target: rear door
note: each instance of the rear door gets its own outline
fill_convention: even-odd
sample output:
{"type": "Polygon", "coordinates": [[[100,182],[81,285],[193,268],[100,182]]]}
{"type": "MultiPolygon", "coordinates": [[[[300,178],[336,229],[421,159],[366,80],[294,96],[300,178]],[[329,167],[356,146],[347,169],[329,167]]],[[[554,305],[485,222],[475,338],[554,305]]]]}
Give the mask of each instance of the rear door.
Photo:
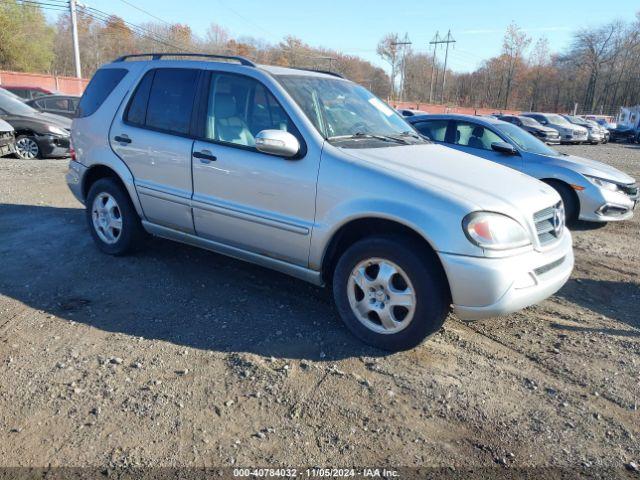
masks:
{"type": "Polygon", "coordinates": [[[255,147],[255,137],[261,130],[270,129],[286,130],[296,136],[303,146],[305,142],[284,109],[264,84],[248,76],[218,72],[211,72],[204,106],[201,139],[195,141],[193,152],[193,213],[196,232],[200,236],[251,252],[269,256],[302,266],[308,266],[311,229],[314,221],[316,185],[319,163],[319,154],[308,153],[301,158],[287,159],[259,152],[255,147]]]}
{"type": "Polygon", "coordinates": [[[193,106],[201,73],[198,69],[178,68],[155,68],[147,72],[137,86],[122,116],[116,118],[110,130],[110,139],[113,149],[125,162],[132,172],[144,215],[150,222],[189,233],[194,232],[191,210],[192,181],[191,172],[191,156],[193,141],[191,135],[193,106]]]}

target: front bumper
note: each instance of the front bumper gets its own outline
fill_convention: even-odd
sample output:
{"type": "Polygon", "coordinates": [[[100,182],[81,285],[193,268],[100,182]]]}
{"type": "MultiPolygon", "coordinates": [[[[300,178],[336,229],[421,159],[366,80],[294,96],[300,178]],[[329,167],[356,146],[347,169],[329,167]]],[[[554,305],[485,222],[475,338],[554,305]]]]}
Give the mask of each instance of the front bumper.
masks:
{"type": "Polygon", "coordinates": [[[561,142],[564,143],[579,143],[588,141],[588,135],[585,133],[576,134],[574,133],[565,133],[561,135],[561,142]]]}
{"type": "Polygon", "coordinates": [[[44,158],[57,158],[70,156],[70,137],[64,136],[46,134],[44,135],[36,135],[35,139],[40,149],[41,155],[44,158]]]}
{"type": "Polygon", "coordinates": [[[454,312],[461,320],[475,320],[509,313],[537,303],[549,297],[562,287],[568,279],[573,269],[574,261],[571,233],[565,228],[564,234],[558,243],[550,248],[539,251],[534,250],[506,258],[473,257],[441,253],[440,257],[450,283],[454,312]]]}
{"type": "Polygon", "coordinates": [[[76,161],[70,159],[68,170],[65,176],[66,181],[68,186],[75,198],[79,201],[84,204],[84,196],[82,190],[82,180],[88,168],[76,161]]]}
{"type": "Polygon", "coordinates": [[[582,191],[577,192],[580,203],[580,208],[579,219],[584,221],[597,222],[607,222],[628,220],[633,216],[635,207],[640,199],[638,192],[633,196],[631,196],[619,191],[615,192],[592,185],[590,185],[582,191]]]}

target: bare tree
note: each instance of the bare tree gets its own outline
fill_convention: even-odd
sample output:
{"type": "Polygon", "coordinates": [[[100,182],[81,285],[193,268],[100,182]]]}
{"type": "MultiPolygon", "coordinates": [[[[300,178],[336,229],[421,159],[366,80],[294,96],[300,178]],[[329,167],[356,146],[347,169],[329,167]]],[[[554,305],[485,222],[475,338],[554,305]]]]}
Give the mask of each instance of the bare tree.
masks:
{"type": "Polygon", "coordinates": [[[379,56],[390,65],[391,69],[390,82],[391,80],[391,97],[395,97],[396,88],[395,87],[396,79],[401,60],[400,51],[400,36],[396,33],[389,33],[382,38],[378,43],[376,51],[379,56]]]}
{"type": "Polygon", "coordinates": [[[506,88],[505,93],[504,108],[507,109],[509,104],[509,99],[511,92],[513,82],[517,67],[522,58],[524,51],[528,46],[531,40],[516,24],[512,23],[507,29],[503,42],[503,54],[506,57],[508,66],[506,74],[506,88]]]}

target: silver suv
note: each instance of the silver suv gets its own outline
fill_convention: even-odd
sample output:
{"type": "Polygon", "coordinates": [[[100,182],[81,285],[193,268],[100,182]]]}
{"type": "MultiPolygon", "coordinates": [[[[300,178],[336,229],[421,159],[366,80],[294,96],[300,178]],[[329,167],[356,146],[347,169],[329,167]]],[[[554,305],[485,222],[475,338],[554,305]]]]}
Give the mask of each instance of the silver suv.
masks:
{"type": "Polygon", "coordinates": [[[97,71],[83,95],[72,129],[74,153],[66,179],[72,191],[86,206],[89,229],[100,251],[119,256],[141,247],[147,233],[208,249],[283,272],[318,285],[331,284],[338,312],[350,330],[367,343],[390,351],[414,347],[440,328],[451,307],[460,319],[477,319],[510,312],[541,301],[558,290],[567,281],[574,264],[571,235],[565,227],[563,207],[558,194],[547,185],[512,169],[434,144],[417,135],[399,114],[364,88],[333,74],[254,64],[245,58],[209,56],[197,60],[157,55],[123,57],[97,71]]]}

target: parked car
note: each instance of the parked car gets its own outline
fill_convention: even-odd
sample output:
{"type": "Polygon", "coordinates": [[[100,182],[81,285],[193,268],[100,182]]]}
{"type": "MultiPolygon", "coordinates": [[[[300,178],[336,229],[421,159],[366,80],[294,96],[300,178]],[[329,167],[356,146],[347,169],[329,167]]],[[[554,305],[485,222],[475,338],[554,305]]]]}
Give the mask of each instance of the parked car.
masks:
{"type": "Polygon", "coordinates": [[[495,118],[514,124],[538,138],[542,141],[548,144],[560,144],[560,134],[556,129],[544,126],[531,117],[512,115],[501,115],[495,118]]]}
{"type": "Polygon", "coordinates": [[[4,85],[1,87],[26,100],[29,100],[48,95],[52,95],[54,92],[44,88],[35,86],[10,86],[4,85]]]}
{"type": "Polygon", "coordinates": [[[162,54],[153,54],[152,60],[134,61],[139,55],[125,56],[99,69],[86,89],[73,122],[72,137],[77,156],[70,163],[66,181],[76,197],[85,204],[88,227],[99,250],[119,256],[141,246],[145,232],[223,253],[298,277],[318,285],[331,284],[338,312],[348,327],[363,341],[384,349],[396,350],[414,347],[441,327],[451,305],[460,319],[485,318],[516,310],[546,298],[563,285],[574,267],[571,234],[565,227],[561,199],[552,188],[526,175],[426,141],[390,107],[361,86],[333,74],[255,64],[241,57],[221,57],[223,61],[163,60],[162,54]]]}
{"type": "Polygon", "coordinates": [[[80,98],[79,96],[65,95],[49,95],[51,96],[46,96],[27,101],[26,104],[40,111],[64,116],[69,118],[73,118],[80,98]]]}
{"type": "Polygon", "coordinates": [[[613,128],[609,128],[610,137],[610,141],[615,142],[624,142],[629,143],[640,142],[640,132],[628,126],[622,125],[617,125],[613,128]]]}
{"type": "Polygon", "coordinates": [[[542,125],[556,129],[559,133],[561,137],[561,143],[568,143],[577,144],[588,141],[588,132],[586,128],[576,125],[571,123],[559,114],[544,113],[526,112],[521,114],[521,116],[529,117],[534,119],[542,125]]]}
{"type": "Polygon", "coordinates": [[[603,143],[607,144],[610,140],[610,133],[608,129],[604,127],[599,124],[594,120],[586,120],[588,123],[599,128],[602,133],[603,137],[603,143]]]}
{"type": "Polygon", "coordinates": [[[12,154],[15,150],[15,136],[13,127],[9,124],[1,119],[0,120],[0,157],[12,154]]]}
{"type": "Polygon", "coordinates": [[[57,157],[64,157],[69,155],[70,143],[70,129],[71,123],[70,119],[51,114],[39,112],[26,104],[16,99],[9,93],[0,90],[0,119],[4,120],[14,128],[16,137],[15,152],[19,158],[26,159],[57,157]]]}
{"type": "Polygon", "coordinates": [[[567,121],[574,125],[580,126],[587,129],[588,134],[587,141],[592,144],[598,144],[604,141],[604,134],[599,126],[577,116],[569,115],[562,115],[567,121]]]}
{"type": "Polygon", "coordinates": [[[422,134],[451,148],[513,168],[543,181],[555,189],[562,198],[568,223],[578,219],[596,222],[618,221],[631,218],[639,197],[638,185],[633,178],[611,166],[592,160],[560,153],[512,124],[498,120],[462,115],[431,115],[427,117],[413,117],[408,121],[422,134]]]}
{"type": "Polygon", "coordinates": [[[424,115],[429,113],[424,111],[413,109],[398,109],[398,112],[404,117],[409,117],[417,115],[424,115]]]}

